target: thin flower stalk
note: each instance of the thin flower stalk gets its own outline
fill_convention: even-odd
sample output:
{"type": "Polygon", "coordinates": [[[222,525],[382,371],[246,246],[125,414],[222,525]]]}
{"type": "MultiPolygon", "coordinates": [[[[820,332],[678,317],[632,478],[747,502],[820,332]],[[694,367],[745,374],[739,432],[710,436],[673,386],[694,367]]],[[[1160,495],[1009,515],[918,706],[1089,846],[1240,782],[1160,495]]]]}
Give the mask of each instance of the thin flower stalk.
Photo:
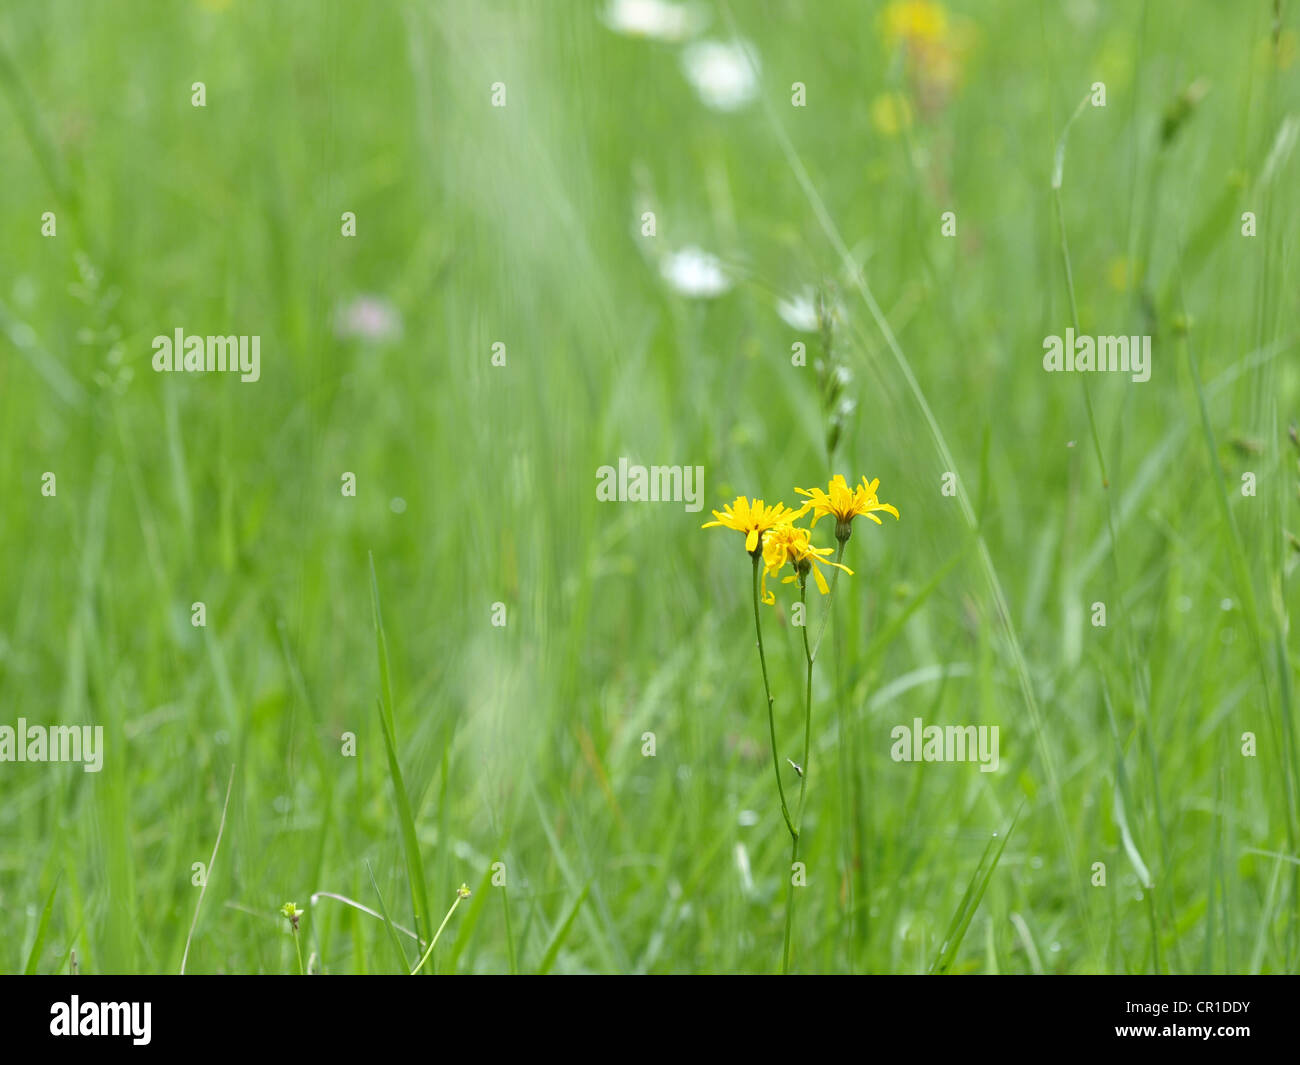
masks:
{"type": "Polygon", "coordinates": [[[794,892],[810,769],[813,667],[833,611],[834,595],[841,573],[854,574],[842,561],[855,518],[864,516],[880,526],[879,512],[899,517],[896,507],[878,501],[878,480],[868,482],[865,477],[851,489],[842,475],[834,475],[826,488],[794,489],[808,500],[796,511],[780,503],[769,506],[762,500],[739,496],[702,527],[721,527],[742,533],[752,566],[752,595],[756,640],[765,695],[772,758],[782,815],[791,839],[791,856],[783,932],[782,973],[789,973],[794,909],[794,892]],[[791,816],[783,781],[775,723],[774,705],[763,640],[761,604],[774,605],[776,596],[767,590],[767,577],[779,577],[788,564],[793,572],[781,578],[783,584],[798,582],[805,664],[802,763],[790,762],[800,779],[795,817],[791,816]],[[826,601],[816,640],[810,641],[807,623],[807,583],[810,573],[826,601]],[[812,528],[821,517],[835,517],[836,549],[812,544],[812,528]],[[811,510],[814,514],[808,529],[794,524],[811,510]],[[823,567],[834,570],[828,584],[823,567]]]}

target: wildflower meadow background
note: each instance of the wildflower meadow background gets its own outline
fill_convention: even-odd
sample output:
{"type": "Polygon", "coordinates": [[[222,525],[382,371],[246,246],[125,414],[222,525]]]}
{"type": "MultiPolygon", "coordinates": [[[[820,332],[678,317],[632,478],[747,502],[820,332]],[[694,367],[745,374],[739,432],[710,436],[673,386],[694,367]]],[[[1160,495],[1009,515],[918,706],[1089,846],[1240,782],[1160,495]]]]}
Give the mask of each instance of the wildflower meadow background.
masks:
{"type": "MultiPolygon", "coordinates": [[[[701,525],[737,495],[802,506],[793,488],[873,480],[901,518],[856,522],[817,671],[790,966],[794,972],[1294,972],[1300,964],[1300,821],[1296,675],[1300,366],[1297,354],[1300,49],[1295,4],[1200,0],[558,2],[10,0],[0,17],[0,724],[102,725],[103,768],[0,760],[0,972],[389,973],[413,969],[455,903],[425,972],[681,973],[778,971],[791,856],[775,785],[743,537],[701,525]],[[1044,339],[1066,333],[1152,337],[1151,377],[1045,371],[1044,339]],[[185,334],[260,337],[260,376],[154,372],[154,337],[185,334]],[[891,731],[924,724],[999,728],[1000,765],[893,760],[891,731]],[[699,503],[598,499],[600,467],[703,467],[699,503]]],[[[804,660],[792,586],[769,579],[764,635],[782,758],[802,743],[804,660]]],[[[816,547],[835,547],[833,518],[812,530],[816,547]]],[[[827,601],[808,586],[813,624],[827,601]]]]}

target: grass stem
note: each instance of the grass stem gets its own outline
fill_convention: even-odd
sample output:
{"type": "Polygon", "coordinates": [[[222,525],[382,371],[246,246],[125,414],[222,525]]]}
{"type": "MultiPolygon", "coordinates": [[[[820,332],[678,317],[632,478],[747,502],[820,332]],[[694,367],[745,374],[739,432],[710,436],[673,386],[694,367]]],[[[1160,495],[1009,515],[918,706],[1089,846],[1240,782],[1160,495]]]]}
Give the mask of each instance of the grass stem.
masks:
{"type": "Polygon", "coordinates": [[[470,893],[463,888],[457,892],[452,904],[435,933],[429,945],[421,959],[411,971],[409,975],[415,975],[419,973],[432,954],[442,933],[455,910],[461,901],[470,893]]]}
{"type": "MultiPolygon", "coordinates": [[[[806,619],[806,574],[800,577],[800,602],[803,606],[805,623],[802,627],[802,633],[806,665],[804,732],[804,740],[800,773],[800,785],[795,830],[793,838],[785,919],[782,973],[789,974],[790,945],[794,898],[794,869],[798,860],[800,835],[807,786],[810,749],[812,686],[814,655],[809,643],[806,619]]],[[[826,610],[829,617],[829,602],[826,610]]],[[[840,554],[844,548],[841,542],[840,554]]]]}

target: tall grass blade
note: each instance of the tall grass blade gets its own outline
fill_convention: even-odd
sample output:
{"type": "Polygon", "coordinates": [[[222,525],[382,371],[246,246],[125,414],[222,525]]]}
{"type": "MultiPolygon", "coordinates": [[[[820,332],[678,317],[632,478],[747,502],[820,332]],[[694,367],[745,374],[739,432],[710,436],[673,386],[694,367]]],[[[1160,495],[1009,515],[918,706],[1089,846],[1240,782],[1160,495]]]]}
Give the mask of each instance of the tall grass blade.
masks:
{"type": "Polygon", "coordinates": [[[400,766],[395,735],[388,649],[382,619],[379,593],[373,558],[370,554],[370,571],[373,617],[376,637],[381,693],[378,703],[379,715],[383,729],[388,766],[405,852],[407,874],[414,916],[414,925],[417,935],[424,941],[429,929],[429,913],[423,868],[415,824],[400,766]]]}

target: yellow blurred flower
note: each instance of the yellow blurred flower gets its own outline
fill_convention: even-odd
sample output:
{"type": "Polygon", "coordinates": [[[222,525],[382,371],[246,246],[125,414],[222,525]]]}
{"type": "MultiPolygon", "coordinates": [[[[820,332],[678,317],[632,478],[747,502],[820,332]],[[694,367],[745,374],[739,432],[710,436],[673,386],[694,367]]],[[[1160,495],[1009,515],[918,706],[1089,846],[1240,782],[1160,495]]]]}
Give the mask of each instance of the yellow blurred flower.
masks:
{"type": "Polygon", "coordinates": [[[751,500],[739,495],[732,504],[725,505],[723,511],[713,511],[715,521],[704,523],[702,528],[719,526],[746,533],[745,550],[753,555],[757,551],[762,534],[780,523],[794,521],[807,510],[806,506],[794,512],[782,503],[767,506],[762,499],[751,500]]]}
{"type": "Polygon", "coordinates": [[[894,0],[884,8],[880,17],[883,34],[891,47],[901,43],[935,42],[944,38],[949,28],[947,12],[941,5],[930,0],[894,0]]]}
{"type": "Polygon", "coordinates": [[[895,136],[902,130],[910,127],[912,120],[912,108],[906,96],[900,92],[887,92],[876,96],[871,103],[871,116],[873,124],[880,133],[890,137],[895,136]]]}
{"type": "MultiPolygon", "coordinates": [[[[961,78],[965,59],[971,49],[974,37],[972,24],[961,16],[951,17],[942,5],[931,0],[894,0],[883,9],[879,18],[880,34],[888,51],[902,51],[909,86],[920,113],[927,116],[942,110],[961,78]]],[[[898,115],[892,123],[885,109],[888,105],[880,104],[877,127],[891,135],[908,124],[898,115]]]]}
{"type": "Polygon", "coordinates": [[[1139,267],[1137,263],[1125,256],[1116,256],[1107,264],[1106,273],[1109,286],[1117,292],[1126,292],[1134,288],[1141,275],[1139,267]]]}

